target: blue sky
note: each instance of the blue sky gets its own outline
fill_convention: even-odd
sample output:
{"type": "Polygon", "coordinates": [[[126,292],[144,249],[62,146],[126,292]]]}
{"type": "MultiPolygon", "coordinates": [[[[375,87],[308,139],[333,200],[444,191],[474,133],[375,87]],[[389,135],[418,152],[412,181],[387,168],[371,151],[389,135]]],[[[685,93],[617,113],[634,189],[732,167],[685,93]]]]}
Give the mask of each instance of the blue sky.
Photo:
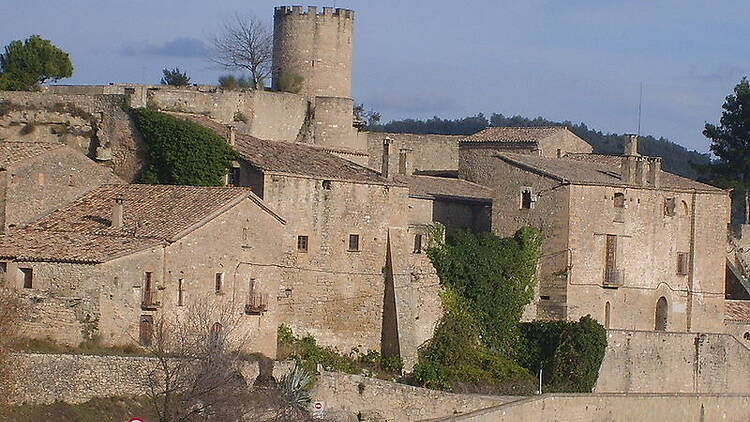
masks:
{"type": "MultiPolygon", "coordinates": [[[[621,132],[635,132],[640,81],[645,83],[642,133],[666,137],[691,149],[706,151],[709,144],[700,133],[705,121],[718,121],[722,101],[742,76],[750,74],[750,56],[748,52],[750,5],[746,0],[628,0],[532,0],[518,1],[378,0],[338,0],[335,6],[356,9],[354,99],[382,113],[385,119],[412,117],[458,117],[480,112],[585,122],[594,129],[621,132]]],[[[209,38],[220,29],[221,22],[236,13],[257,15],[271,24],[275,2],[262,0],[226,0],[214,2],[191,0],[0,0],[0,44],[39,33],[70,53],[76,69],[74,77],[61,83],[89,84],[115,82],[158,83],[163,67],[179,67],[188,71],[194,82],[213,83],[223,72],[205,59],[209,38]]],[[[334,6],[331,1],[318,6],[334,6]]]]}

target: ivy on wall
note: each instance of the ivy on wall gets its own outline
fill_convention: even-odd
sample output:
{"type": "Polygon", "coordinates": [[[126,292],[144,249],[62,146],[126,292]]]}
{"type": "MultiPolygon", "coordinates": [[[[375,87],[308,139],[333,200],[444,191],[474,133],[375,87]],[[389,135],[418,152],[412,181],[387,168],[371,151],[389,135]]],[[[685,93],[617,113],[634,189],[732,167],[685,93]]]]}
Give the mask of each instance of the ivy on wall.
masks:
{"type": "Polygon", "coordinates": [[[518,326],[524,307],[532,301],[536,282],[536,270],[541,248],[541,235],[538,229],[527,227],[519,229],[513,237],[502,238],[490,233],[474,234],[467,231],[458,232],[451,241],[429,248],[427,252],[444,286],[450,288],[465,301],[473,317],[479,325],[484,343],[491,349],[508,358],[512,358],[520,337],[518,326]]]}
{"type": "Polygon", "coordinates": [[[130,109],[130,114],[148,148],[147,161],[139,181],[148,184],[159,184],[205,186],[224,186],[224,177],[233,160],[237,158],[237,153],[219,136],[212,131],[196,123],[184,120],[146,108],[130,109]]]}

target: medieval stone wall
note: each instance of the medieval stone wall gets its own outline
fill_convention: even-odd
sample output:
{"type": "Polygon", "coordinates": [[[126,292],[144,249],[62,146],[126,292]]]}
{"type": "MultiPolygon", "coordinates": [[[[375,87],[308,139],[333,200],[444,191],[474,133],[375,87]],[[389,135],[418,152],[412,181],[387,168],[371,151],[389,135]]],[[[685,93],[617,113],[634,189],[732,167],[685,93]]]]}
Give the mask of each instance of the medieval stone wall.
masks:
{"type": "Polygon", "coordinates": [[[411,160],[411,169],[416,170],[458,170],[458,140],[463,137],[459,135],[409,134],[377,132],[360,132],[360,137],[366,137],[367,143],[367,151],[369,155],[369,162],[368,167],[380,171],[382,166],[383,140],[387,137],[393,140],[391,148],[390,165],[393,169],[398,169],[399,150],[408,149],[411,160]]]}
{"type": "Polygon", "coordinates": [[[671,332],[667,333],[609,330],[607,334],[608,345],[595,390],[598,393],[622,392],[627,393],[738,393],[747,394],[750,388],[750,342],[725,334],[671,332]]]}
{"type": "Polygon", "coordinates": [[[44,92],[18,92],[0,91],[0,140],[23,140],[65,143],[92,157],[102,161],[111,161],[117,175],[128,181],[134,180],[141,168],[144,155],[143,145],[131,121],[122,107],[126,98],[121,95],[88,95],[60,94],[44,92]]]}
{"type": "MultiPolygon", "coordinates": [[[[111,168],[94,162],[79,152],[68,148],[60,148],[33,159],[27,160],[14,167],[8,174],[9,178],[4,199],[6,204],[5,227],[27,223],[64,205],[88,191],[102,184],[122,183],[121,179],[114,175],[111,168]]],[[[4,226],[0,225],[0,233],[4,226]]]]}
{"type": "Polygon", "coordinates": [[[530,398],[474,412],[464,415],[433,419],[432,422],[506,422],[569,421],[604,421],[619,422],[642,421],[669,421],[702,422],[727,421],[738,422],[750,419],[750,395],[742,394],[564,394],[554,393],[530,398]]]}

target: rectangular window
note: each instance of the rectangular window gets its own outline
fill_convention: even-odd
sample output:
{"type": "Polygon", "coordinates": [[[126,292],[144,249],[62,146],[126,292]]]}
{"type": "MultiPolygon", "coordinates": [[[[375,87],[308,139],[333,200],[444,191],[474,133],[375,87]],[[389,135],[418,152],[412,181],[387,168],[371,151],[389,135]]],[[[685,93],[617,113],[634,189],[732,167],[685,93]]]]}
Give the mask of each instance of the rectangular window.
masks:
{"type": "Polygon", "coordinates": [[[30,289],[33,287],[33,269],[29,268],[19,268],[20,271],[23,277],[23,288],[30,289]]]}
{"type": "Polygon", "coordinates": [[[299,252],[303,252],[304,253],[308,252],[308,236],[300,235],[297,240],[297,248],[299,252]]]}
{"type": "Polygon", "coordinates": [[[222,293],[224,276],[224,273],[216,273],[215,278],[215,292],[218,293],[222,293]]]}
{"type": "Polygon", "coordinates": [[[422,234],[416,234],[414,237],[414,246],[413,253],[417,254],[421,254],[422,252],[422,234]]]}
{"type": "Polygon", "coordinates": [[[664,215],[667,216],[673,216],[675,215],[676,207],[676,200],[673,196],[672,198],[667,198],[665,199],[664,208],[664,215]]]}
{"type": "Polygon", "coordinates": [[[321,184],[323,190],[331,190],[332,188],[332,181],[330,180],[323,180],[321,184]]]}
{"type": "Polygon", "coordinates": [[[140,319],[139,328],[139,344],[142,346],[149,346],[152,344],[153,330],[153,316],[149,315],[141,315],[140,319]]]}
{"type": "Polygon", "coordinates": [[[622,284],[622,277],[620,272],[617,267],[617,235],[606,235],[605,267],[605,277],[604,284],[611,286],[618,286],[622,284]]]}
{"type": "Polygon", "coordinates": [[[689,254],[684,252],[677,252],[677,275],[687,275],[689,271],[689,254]]]}
{"type": "Polygon", "coordinates": [[[184,292],[183,279],[179,279],[178,282],[178,291],[177,306],[183,306],[184,304],[184,292]]]}
{"type": "Polygon", "coordinates": [[[351,251],[359,251],[359,235],[357,234],[351,234],[349,235],[349,239],[348,250],[351,251]]]}
{"type": "Polygon", "coordinates": [[[534,201],[532,189],[530,188],[522,188],[521,192],[520,205],[520,209],[531,209],[534,201]]]}

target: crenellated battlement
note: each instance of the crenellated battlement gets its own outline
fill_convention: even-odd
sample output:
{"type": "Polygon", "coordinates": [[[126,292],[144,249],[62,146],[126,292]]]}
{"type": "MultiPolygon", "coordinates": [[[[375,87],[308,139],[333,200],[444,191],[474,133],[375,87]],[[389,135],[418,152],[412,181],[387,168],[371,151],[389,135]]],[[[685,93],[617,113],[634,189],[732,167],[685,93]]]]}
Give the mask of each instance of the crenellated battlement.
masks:
{"type": "Polygon", "coordinates": [[[352,19],[354,18],[354,11],[350,9],[327,7],[320,8],[316,6],[276,6],[274,12],[274,16],[303,16],[313,18],[318,18],[328,16],[337,18],[352,19]]]}

